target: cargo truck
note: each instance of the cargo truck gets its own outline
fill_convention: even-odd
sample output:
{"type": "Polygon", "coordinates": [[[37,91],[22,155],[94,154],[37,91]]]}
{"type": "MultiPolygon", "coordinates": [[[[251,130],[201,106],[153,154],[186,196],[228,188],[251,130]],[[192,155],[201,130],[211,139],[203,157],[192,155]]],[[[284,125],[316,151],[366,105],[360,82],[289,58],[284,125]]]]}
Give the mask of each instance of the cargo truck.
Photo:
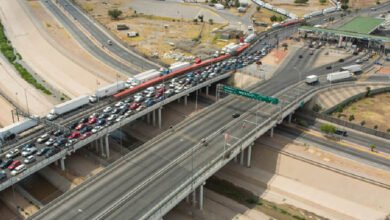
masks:
{"type": "Polygon", "coordinates": [[[353,73],[358,73],[362,71],[362,65],[355,64],[357,65],[352,65],[343,67],[342,66],[341,71],[349,71],[353,73]]]}
{"type": "Polygon", "coordinates": [[[89,103],[89,96],[81,96],[76,98],[60,104],[54,107],[46,117],[49,120],[53,120],[57,118],[59,116],[74,110],[79,108],[89,103]]]}
{"type": "Polygon", "coordinates": [[[330,82],[335,82],[349,80],[353,78],[354,74],[349,71],[342,71],[338,72],[330,73],[327,75],[327,80],[330,82]]]}
{"type": "Polygon", "coordinates": [[[105,97],[110,96],[126,88],[126,82],[122,81],[118,81],[118,82],[108,85],[97,90],[93,96],[92,94],[89,98],[89,102],[94,103],[98,101],[98,99],[104,98],[105,97]]]}
{"type": "Polygon", "coordinates": [[[310,75],[305,78],[305,82],[308,84],[314,84],[318,82],[319,77],[316,75],[310,75]]]}
{"type": "Polygon", "coordinates": [[[38,125],[38,118],[34,119],[27,119],[23,121],[15,123],[6,127],[0,129],[0,140],[5,141],[11,137],[15,137],[15,135],[23,132],[38,125]]]}
{"type": "Polygon", "coordinates": [[[138,74],[133,77],[129,77],[126,83],[126,86],[131,88],[147,81],[158,77],[161,75],[161,72],[155,69],[151,69],[151,70],[146,71],[138,74]]]}

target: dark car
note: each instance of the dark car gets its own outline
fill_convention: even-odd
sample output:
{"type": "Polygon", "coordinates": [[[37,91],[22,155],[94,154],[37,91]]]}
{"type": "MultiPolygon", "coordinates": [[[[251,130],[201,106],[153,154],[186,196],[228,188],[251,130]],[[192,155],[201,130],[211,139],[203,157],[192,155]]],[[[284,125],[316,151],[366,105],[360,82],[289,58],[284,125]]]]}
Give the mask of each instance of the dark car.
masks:
{"type": "Polygon", "coordinates": [[[105,113],[104,113],[100,115],[99,115],[98,119],[104,119],[109,117],[109,114],[105,113]]]}
{"type": "Polygon", "coordinates": [[[75,129],[79,124],[78,122],[75,122],[73,123],[69,126],[71,130],[75,129]]]}
{"type": "Polygon", "coordinates": [[[340,58],[342,59],[339,59],[339,62],[344,62],[344,59],[340,58]]]}
{"type": "Polygon", "coordinates": [[[133,99],[129,97],[130,98],[126,98],[123,102],[127,103],[131,103],[133,100],[133,99]]]}
{"type": "Polygon", "coordinates": [[[52,147],[45,147],[39,150],[38,151],[36,155],[41,156],[42,156],[48,152],[51,148],[52,147]]]}
{"type": "Polygon", "coordinates": [[[105,119],[101,119],[97,121],[96,125],[101,126],[103,126],[106,122],[106,120],[105,119]]]}
{"type": "Polygon", "coordinates": [[[64,133],[60,130],[57,130],[53,132],[53,135],[57,137],[63,134],[64,133]]]}
{"type": "Polygon", "coordinates": [[[303,55],[299,55],[299,58],[303,58],[303,55]]]}
{"type": "Polygon", "coordinates": [[[119,112],[119,115],[123,115],[128,111],[130,110],[127,108],[123,108],[125,109],[121,109],[119,112]]]}
{"type": "Polygon", "coordinates": [[[118,114],[120,111],[120,109],[118,108],[116,108],[110,113],[114,114],[118,114]]]}
{"type": "Polygon", "coordinates": [[[346,137],[347,135],[347,131],[343,130],[341,130],[337,129],[335,132],[335,134],[339,135],[344,136],[346,137]]]}
{"type": "Polygon", "coordinates": [[[58,140],[54,143],[54,147],[59,147],[64,146],[67,142],[67,138],[62,138],[58,140]]]}
{"type": "Polygon", "coordinates": [[[87,132],[90,132],[93,128],[94,127],[89,125],[87,126],[86,126],[81,129],[80,128],[80,133],[83,134],[87,132]]]}
{"type": "Polygon", "coordinates": [[[326,69],[332,69],[332,66],[326,66],[326,69]]]}
{"type": "Polygon", "coordinates": [[[0,165],[1,170],[2,169],[6,169],[13,161],[13,159],[8,159],[4,160],[0,165]]]}
{"type": "Polygon", "coordinates": [[[28,143],[24,145],[23,144],[22,151],[23,151],[30,148],[35,147],[35,144],[33,143],[28,143]]]}
{"type": "Polygon", "coordinates": [[[3,171],[1,171],[0,174],[0,180],[3,180],[7,178],[7,176],[5,172],[3,171]]]}
{"type": "Polygon", "coordinates": [[[234,113],[232,116],[232,118],[236,118],[240,117],[240,114],[238,113],[234,113]]]}
{"type": "Polygon", "coordinates": [[[60,151],[58,148],[51,148],[45,153],[45,157],[48,158],[56,154],[60,151]]]}
{"type": "Polygon", "coordinates": [[[80,119],[79,124],[82,124],[88,122],[89,118],[87,117],[80,119]]]}

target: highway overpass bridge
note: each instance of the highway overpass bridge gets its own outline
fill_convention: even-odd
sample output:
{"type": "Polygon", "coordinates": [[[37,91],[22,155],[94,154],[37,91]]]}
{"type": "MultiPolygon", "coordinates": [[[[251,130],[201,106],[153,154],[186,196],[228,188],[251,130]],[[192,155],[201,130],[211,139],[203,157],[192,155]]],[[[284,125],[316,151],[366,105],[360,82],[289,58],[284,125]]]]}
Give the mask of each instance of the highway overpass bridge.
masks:
{"type": "MultiPolygon", "coordinates": [[[[101,173],[89,179],[82,185],[71,190],[53,201],[30,218],[32,219],[160,219],[170,210],[185,198],[192,194],[192,201],[199,200],[200,209],[203,205],[203,186],[208,178],[230,161],[239,158],[240,163],[250,166],[252,146],[255,140],[268,131],[273,136],[273,128],[282,122],[284,118],[291,120],[291,115],[318,92],[326,89],[356,84],[352,82],[348,82],[330,85],[322,77],[319,84],[312,86],[300,82],[275,93],[275,89],[269,84],[264,84],[251,90],[265,94],[273,93],[282,101],[279,105],[275,105],[240,99],[232,96],[225,98],[191,118],[183,122],[148,142],[133,152],[108,167],[101,173]],[[233,113],[241,113],[240,117],[235,119],[231,118],[233,113]]],[[[374,83],[362,83],[367,86],[374,83]]]]}

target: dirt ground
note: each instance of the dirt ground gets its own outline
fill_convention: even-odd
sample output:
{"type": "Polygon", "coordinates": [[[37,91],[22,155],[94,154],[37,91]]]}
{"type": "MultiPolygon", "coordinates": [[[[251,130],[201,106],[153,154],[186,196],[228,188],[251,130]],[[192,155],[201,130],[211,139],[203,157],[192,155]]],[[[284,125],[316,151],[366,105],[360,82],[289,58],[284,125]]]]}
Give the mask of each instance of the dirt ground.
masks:
{"type": "Polygon", "coordinates": [[[12,220],[16,220],[21,219],[19,216],[10,209],[2,202],[0,200],[0,214],[1,218],[6,219],[12,220]]]}
{"type": "Polygon", "coordinates": [[[28,178],[24,180],[23,179],[22,185],[25,190],[32,195],[32,196],[43,204],[48,204],[48,203],[62,194],[62,192],[49,182],[45,179],[39,175],[33,175],[28,178]]]}
{"type": "Polygon", "coordinates": [[[299,16],[302,16],[311,12],[323,9],[329,7],[331,7],[331,5],[328,0],[326,4],[322,4],[317,0],[309,0],[307,4],[299,5],[301,4],[296,4],[295,5],[294,0],[269,0],[265,1],[268,2],[274,6],[282,8],[299,16]]]}
{"type": "Polygon", "coordinates": [[[203,23],[198,22],[197,25],[191,20],[162,17],[137,13],[129,7],[125,7],[127,2],[120,0],[107,4],[103,4],[101,0],[77,0],[76,2],[96,19],[103,24],[121,39],[141,53],[151,57],[157,57],[162,61],[169,64],[184,59],[192,60],[193,56],[207,57],[219,49],[231,42],[235,42],[236,40],[223,41],[218,39],[218,35],[211,32],[224,26],[224,24],[219,24],[215,23],[211,25],[208,20],[203,23]],[[107,15],[108,10],[115,7],[120,9],[125,8],[120,20],[114,21],[107,15]],[[129,26],[130,30],[116,31],[116,24],[125,24],[129,26]],[[126,36],[129,31],[139,32],[139,36],[131,38],[126,36]]]}
{"type": "Polygon", "coordinates": [[[96,90],[96,82],[99,81],[101,85],[106,85],[108,82],[95,74],[89,71],[72,61],[62,53],[56,49],[54,45],[49,42],[42,34],[39,25],[33,23],[37,21],[29,16],[29,10],[25,10],[24,5],[27,2],[19,1],[0,0],[0,7],[2,11],[0,15],[6,29],[9,38],[16,49],[21,55],[26,63],[47,83],[65,94],[71,98],[86,94],[89,94],[96,90]]]}
{"type": "MultiPolygon", "coordinates": [[[[12,188],[7,188],[0,193],[0,198],[3,203],[7,203],[8,208],[12,208],[14,210],[11,210],[18,213],[22,216],[26,218],[31,215],[35,213],[39,210],[38,207],[34,205],[27,200],[19,193],[16,190],[12,190],[12,188]]],[[[2,215],[1,218],[3,217],[2,215]]]]}
{"type": "MultiPolygon", "coordinates": [[[[286,17],[282,15],[267,9],[263,8],[261,8],[260,11],[257,11],[257,9],[253,15],[252,14],[252,19],[259,23],[264,23],[268,25],[269,26],[271,26],[273,22],[271,22],[270,17],[274,15],[280,17],[286,18],[286,17]]],[[[264,31],[268,28],[267,27],[259,26],[254,26],[255,30],[259,32],[264,31]]]]}
{"type": "Polygon", "coordinates": [[[95,74],[109,82],[113,82],[116,80],[116,76],[118,73],[122,79],[126,77],[116,70],[105,64],[86,51],[71,35],[49,12],[37,1],[29,1],[30,6],[34,15],[41,21],[41,25],[48,34],[56,43],[56,44],[61,50],[69,58],[91,72],[94,72],[95,74]]]}
{"type": "MultiPolygon", "coordinates": [[[[350,122],[354,122],[352,123],[360,124],[364,119],[365,123],[364,127],[372,128],[376,125],[378,126],[378,130],[385,132],[387,132],[390,127],[388,122],[390,121],[390,93],[384,93],[382,94],[376,95],[372,97],[366,98],[351,104],[342,110],[340,118],[347,120],[349,119],[350,115],[354,115],[355,119],[350,122]]],[[[337,117],[339,113],[332,114],[337,117]]]]}
{"type": "Polygon", "coordinates": [[[12,115],[11,112],[14,108],[8,101],[1,96],[0,97],[0,128],[3,127],[5,127],[13,123],[12,119],[12,115]]]}
{"type": "MultiPolygon", "coordinates": [[[[42,116],[47,114],[54,104],[60,103],[59,101],[52,97],[42,93],[41,91],[36,89],[31,85],[21,78],[19,74],[9,62],[4,58],[0,56],[0,93],[4,94],[26,112],[30,112],[31,114],[36,115],[42,116]]],[[[7,116],[10,114],[6,114],[7,116]]]]}
{"type": "MultiPolygon", "coordinates": [[[[352,8],[362,8],[376,5],[377,0],[349,0],[349,6],[352,8]]],[[[380,0],[380,2],[387,2],[384,0],[380,0]]]]}

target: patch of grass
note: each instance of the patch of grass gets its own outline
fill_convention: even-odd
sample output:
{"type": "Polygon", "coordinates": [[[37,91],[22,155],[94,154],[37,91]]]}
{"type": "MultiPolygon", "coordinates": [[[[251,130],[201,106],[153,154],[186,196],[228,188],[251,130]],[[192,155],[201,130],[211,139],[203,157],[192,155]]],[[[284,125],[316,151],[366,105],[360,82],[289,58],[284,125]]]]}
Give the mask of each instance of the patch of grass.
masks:
{"type": "Polygon", "coordinates": [[[14,65],[15,69],[16,69],[23,79],[32,85],[36,88],[40,90],[44,93],[48,95],[49,95],[53,94],[41,84],[37,82],[37,81],[21,64],[16,62],[17,57],[19,60],[23,59],[21,55],[15,51],[11,44],[11,43],[6,36],[4,31],[4,27],[0,21],[0,50],[4,56],[8,59],[9,62],[14,65]]]}

